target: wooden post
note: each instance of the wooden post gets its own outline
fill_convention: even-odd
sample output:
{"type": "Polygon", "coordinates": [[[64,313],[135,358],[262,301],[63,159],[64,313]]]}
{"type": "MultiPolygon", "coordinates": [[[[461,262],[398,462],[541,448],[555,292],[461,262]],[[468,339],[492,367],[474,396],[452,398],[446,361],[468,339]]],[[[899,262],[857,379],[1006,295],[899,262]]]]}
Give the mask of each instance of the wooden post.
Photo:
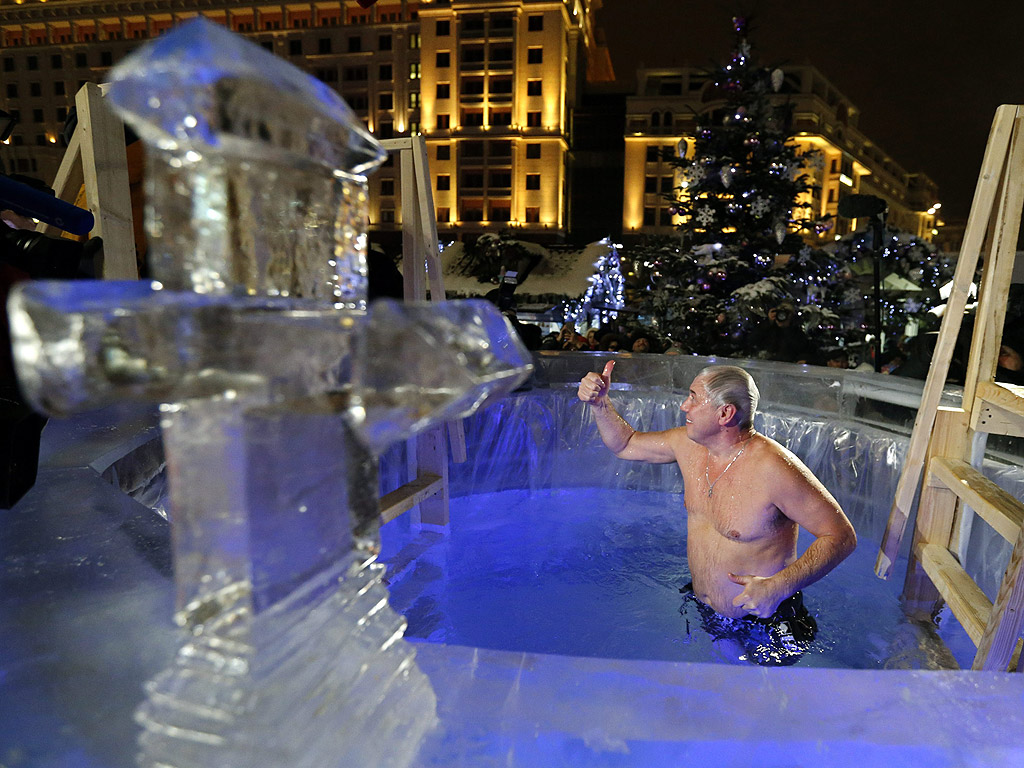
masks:
{"type": "MultiPolygon", "coordinates": [[[[74,204],[80,189],[84,184],[86,204],[96,220],[91,236],[103,238],[103,245],[99,275],[104,279],[137,279],[138,275],[123,123],[104,102],[101,86],[87,82],[76,95],[77,127],[63,158],[54,182],[54,192],[61,199],[74,204]]],[[[51,234],[54,228],[45,225],[40,231],[51,234]]]]}

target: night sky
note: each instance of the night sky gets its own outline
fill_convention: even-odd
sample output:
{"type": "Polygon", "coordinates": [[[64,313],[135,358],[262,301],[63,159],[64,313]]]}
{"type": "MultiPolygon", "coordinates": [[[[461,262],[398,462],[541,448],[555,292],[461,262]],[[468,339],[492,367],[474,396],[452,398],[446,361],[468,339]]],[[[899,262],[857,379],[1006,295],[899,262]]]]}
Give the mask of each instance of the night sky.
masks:
{"type": "Polygon", "coordinates": [[[748,38],[763,65],[812,63],[861,111],[859,129],[908,171],[927,173],[939,186],[944,219],[967,218],[991,122],[998,104],[1024,104],[1024,3],[1004,0],[918,1],[840,0],[825,2],[766,0],[741,2],[717,0],[605,0],[597,21],[604,30],[618,79],[633,80],[637,66],[713,66],[727,60],[732,49],[731,17],[743,10],[748,18],[748,38]]]}

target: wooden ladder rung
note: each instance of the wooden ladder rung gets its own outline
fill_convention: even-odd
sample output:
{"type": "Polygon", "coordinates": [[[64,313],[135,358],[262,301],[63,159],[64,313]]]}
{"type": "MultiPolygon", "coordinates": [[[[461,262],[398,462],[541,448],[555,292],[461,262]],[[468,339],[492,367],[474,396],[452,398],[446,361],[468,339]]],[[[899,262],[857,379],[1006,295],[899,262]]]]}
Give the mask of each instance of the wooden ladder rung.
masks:
{"type": "Polygon", "coordinates": [[[984,633],[992,610],[992,603],[954,557],[945,547],[934,544],[924,544],[918,546],[916,554],[924,569],[944,600],[976,646],[979,644],[984,633]]]}
{"type": "Polygon", "coordinates": [[[976,421],[972,426],[975,430],[994,434],[1024,437],[1024,386],[983,381],[977,384],[974,412],[976,421]]]}
{"type": "Polygon", "coordinates": [[[379,509],[383,524],[389,522],[418,504],[442,490],[444,482],[441,476],[427,473],[423,473],[414,480],[383,496],[379,502],[379,509]]]}
{"type": "Polygon", "coordinates": [[[1024,504],[1002,489],[967,463],[961,460],[942,457],[934,457],[929,464],[930,475],[954,493],[976,512],[1004,538],[1011,543],[1015,542],[1024,523],[1024,504]]]}

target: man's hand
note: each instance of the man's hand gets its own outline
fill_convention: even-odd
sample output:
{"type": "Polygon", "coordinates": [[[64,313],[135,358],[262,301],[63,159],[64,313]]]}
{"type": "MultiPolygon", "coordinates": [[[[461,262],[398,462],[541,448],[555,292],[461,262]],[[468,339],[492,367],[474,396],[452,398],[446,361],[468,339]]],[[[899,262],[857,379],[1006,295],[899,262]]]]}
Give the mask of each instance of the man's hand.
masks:
{"type": "Polygon", "coordinates": [[[581,401],[593,404],[597,402],[609,392],[611,381],[611,375],[615,362],[609,360],[602,373],[588,372],[581,381],[578,390],[578,396],[581,401]]]}
{"type": "Polygon", "coordinates": [[[762,618],[768,618],[774,613],[780,603],[791,595],[784,593],[785,587],[780,593],[780,585],[771,577],[764,577],[752,575],[738,575],[728,572],[728,577],[731,581],[744,587],[743,591],[733,600],[733,604],[742,608],[752,615],[762,618]]]}

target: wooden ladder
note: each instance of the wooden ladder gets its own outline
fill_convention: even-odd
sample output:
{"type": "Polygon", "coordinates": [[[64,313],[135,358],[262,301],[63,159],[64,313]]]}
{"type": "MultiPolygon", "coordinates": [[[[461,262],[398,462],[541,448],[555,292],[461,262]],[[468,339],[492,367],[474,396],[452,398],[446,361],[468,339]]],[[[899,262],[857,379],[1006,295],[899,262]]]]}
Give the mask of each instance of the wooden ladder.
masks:
{"type": "MultiPolygon", "coordinates": [[[[404,296],[406,301],[425,301],[429,284],[431,302],[445,301],[430,175],[425,140],[421,135],[407,138],[390,139],[380,142],[389,151],[398,154],[401,185],[401,220],[402,224],[404,296]]],[[[458,463],[466,461],[466,448],[462,421],[458,420],[431,429],[407,441],[407,471],[411,481],[384,496],[379,501],[382,522],[387,522],[410,510],[416,524],[447,525],[449,520],[448,445],[450,440],[453,460],[458,463]]]]}
{"type": "MultiPolygon", "coordinates": [[[[102,261],[97,277],[116,280],[133,280],[138,278],[124,128],[123,123],[104,102],[104,87],[87,82],[76,95],[77,126],[66,150],[53,184],[55,195],[66,202],[87,208],[93,213],[95,224],[90,236],[103,238],[102,261]]],[[[40,225],[39,232],[55,234],[56,227],[40,225]]]]}
{"type": "Polygon", "coordinates": [[[899,484],[876,564],[876,573],[884,579],[890,576],[920,483],[920,499],[903,595],[908,612],[923,616],[945,601],[977,647],[973,670],[1006,670],[1020,651],[1018,640],[1024,618],[1024,580],[1020,571],[1024,554],[1024,504],[996,486],[968,462],[974,432],[1024,436],[1024,388],[994,381],[1024,199],[1024,106],[999,106],[991,129],[950,294],[899,484]],[[953,553],[959,544],[959,520],[967,506],[1015,546],[994,605],[971,578],[953,553]],[[974,273],[983,247],[985,258],[961,408],[945,408],[938,405],[962,321],[974,273]]]}

